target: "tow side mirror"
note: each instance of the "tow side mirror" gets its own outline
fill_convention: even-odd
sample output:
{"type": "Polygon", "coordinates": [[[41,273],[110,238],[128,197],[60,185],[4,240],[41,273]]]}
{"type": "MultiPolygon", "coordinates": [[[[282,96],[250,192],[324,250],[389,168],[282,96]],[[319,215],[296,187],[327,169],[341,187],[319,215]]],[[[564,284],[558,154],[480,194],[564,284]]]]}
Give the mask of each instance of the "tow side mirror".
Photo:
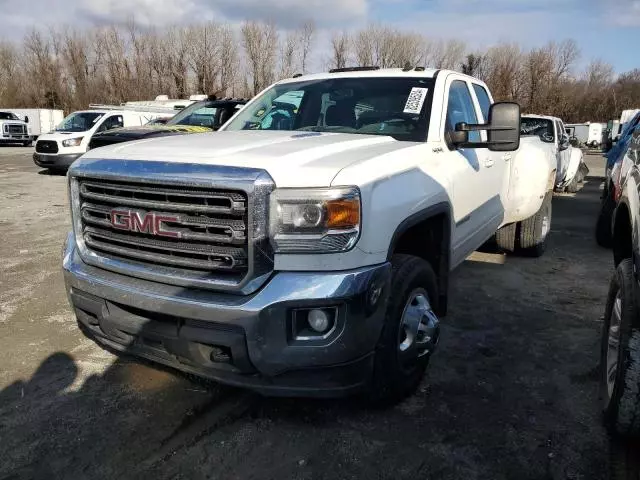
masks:
{"type": "Polygon", "coordinates": [[[456,124],[454,132],[451,132],[450,139],[452,144],[459,148],[487,148],[491,151],[502,152],[508,152],[518,150],[520,143],[520,130],[521,124],[520,107],[517,103],[509,102],[500,102],[492,105],[489,112],[489,122],[486,124],[472,124],[460,123],[456,124]],[[487,130],[488,142],[468,142],[468,132],[487,130]]]}
{"type": "Polygon", "coordinates": [[[559,151],[564,151],[568,149],[570,145],[570,141],[568,136],[567,134],[563,134],[560,139],[559,144],[559,151]]]}

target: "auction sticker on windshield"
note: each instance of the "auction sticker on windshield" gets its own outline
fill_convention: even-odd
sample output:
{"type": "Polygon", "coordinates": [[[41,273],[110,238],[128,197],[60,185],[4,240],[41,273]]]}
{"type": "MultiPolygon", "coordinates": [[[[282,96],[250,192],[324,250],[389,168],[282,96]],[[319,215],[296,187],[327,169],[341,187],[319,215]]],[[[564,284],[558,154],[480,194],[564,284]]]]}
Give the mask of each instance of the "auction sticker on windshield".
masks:
{"type": "Polygon", "coordinates": [[[419,114],[421,111],[428,92],[427,88],[414,87],[411,91],[404,108],[404,113],[415,114],[419,114]]]}

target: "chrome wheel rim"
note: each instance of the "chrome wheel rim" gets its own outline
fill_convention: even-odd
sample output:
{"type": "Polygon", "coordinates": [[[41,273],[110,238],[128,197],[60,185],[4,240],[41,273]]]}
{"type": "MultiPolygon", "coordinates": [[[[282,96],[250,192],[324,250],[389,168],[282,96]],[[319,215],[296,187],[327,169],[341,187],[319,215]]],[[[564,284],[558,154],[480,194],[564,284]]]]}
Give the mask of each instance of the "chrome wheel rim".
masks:
{"type": "Polygon", "coordinates": [[[606,365],[606,375],[608,395],[610,399],[613,395],[619,364],[620,336],[620,330],[622,318],[622,299],[620,291],[616,295],[614,302],[608,330],[606,365]]]}
{"type": "Polygon", "coordinates": [[[404,369],[409,369],[414,366],[417,360],[429,354],[436,346],[439,334],[439,320],[433,311],[429,301],[427,292],[421,288],[413,291],[409,297],[403,310],[399,332],[398,347],[399,360],[404,369]]]}

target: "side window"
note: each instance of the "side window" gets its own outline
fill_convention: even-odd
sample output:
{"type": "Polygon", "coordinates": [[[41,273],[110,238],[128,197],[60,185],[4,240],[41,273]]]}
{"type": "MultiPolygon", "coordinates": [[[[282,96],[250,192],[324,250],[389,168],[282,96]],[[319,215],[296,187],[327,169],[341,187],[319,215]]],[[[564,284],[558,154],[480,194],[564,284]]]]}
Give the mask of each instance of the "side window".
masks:
{"type": "MultiPolygon", "coordinates": [[[[474,124],[478,123],[474,104],[466,82],[460,80],[456,80],[451,83],[449,91],[445,132],[453,132],[456,124],[463,122],[470,124],[474,124]]],[[[475,132],[469,132],[469,142],[481,142],[480,132],[475,132]]]]}
{"type": "Polygon", "coordinates": [[[105,120],[99,128],[98,131],[100,132],[110,130],[116,128],[120,128],[124,126],[123,119],[122,115],[114,115],[105,119],[105,120]]]}
{"type": "Polygon", "coordinates": [[[483,86],[476,84],[472,84],[477,97],[485,122],[488,122],[489,112],[491,104],[490,98],[486,90],[483,86]]]}

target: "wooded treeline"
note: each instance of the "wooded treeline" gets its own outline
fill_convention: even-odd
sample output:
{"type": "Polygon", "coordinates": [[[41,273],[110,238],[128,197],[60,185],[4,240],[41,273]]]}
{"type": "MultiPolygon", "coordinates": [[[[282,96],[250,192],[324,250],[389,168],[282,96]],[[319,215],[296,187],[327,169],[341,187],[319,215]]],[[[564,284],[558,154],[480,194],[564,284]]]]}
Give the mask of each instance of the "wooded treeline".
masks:
{"type": "Polygon", "coordinates": [[[328,40],[317,32],[313,22],[303,23],[297,30],[279,31],[274,24],[247,22],[238,29],[226,24],[211,22],[201,24],[145,30],[132,23],[125,26],[85,29],[62,28],[45,31],[33,30],[19,42],[0,41],[0,107],[61,108],[67,112],[86,107],[90,103],[118,103],[130,100],[151,99],[162,93],[174,98],[183,98],[195,92],[223,96],[250,97],[277,79],[326,68],[365,65],[388,67],[421,66],[455,69],[477,76],[488,83],[496,100],[514,100],[520,103],[524,112],[557,115],[567,122],[604,121],[620,116],[622,110],[640,106],[640,68],[617,76],[607,61],[595,59],[581,70],[581,53],[577,44],[570,40],[530,49],[514,44],[501,43],[482,51],[472,50],[469,45],[457,40],[438,40],[380,25],[373,25],[357,31],[333,32],[328,40]]]}

